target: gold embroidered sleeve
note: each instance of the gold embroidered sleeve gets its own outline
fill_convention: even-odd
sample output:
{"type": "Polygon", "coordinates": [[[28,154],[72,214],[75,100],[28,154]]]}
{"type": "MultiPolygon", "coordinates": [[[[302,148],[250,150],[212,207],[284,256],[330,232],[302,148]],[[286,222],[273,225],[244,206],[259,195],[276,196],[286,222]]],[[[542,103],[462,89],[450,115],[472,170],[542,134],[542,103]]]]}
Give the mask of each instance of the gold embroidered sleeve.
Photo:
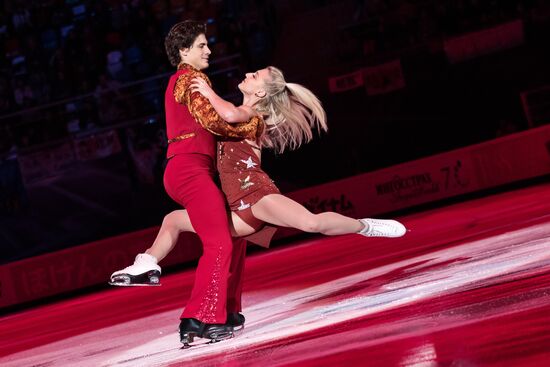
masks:
{"type": "Polygon", "coordinates": [[[198,77],[204,78],[209,85],[212,85],[205,74],[191,71],[180,76],[176,82],[174,90],[174,95],[176,102],[186,105],[194,118],[202,127],[213,134],[218,136],[236,138],[255,139],[263,130],[263,120],[258,117],[253,117],[249,120],[245,122],[230,124],[221,118],[207,98],[198,92],[191,92],[190,86],[193,78],[198,77]]]}
{"type": "Polygon", "coordinates": [[[177,103],[181,104],[185,104],[184,95],[185,97],[185,91],[188,89],[189,85],[190,79],[184,76],[188,74],[184,74],[179,77],[178,78],[175,84],[174,91],[173,90],[174,97],[177,103]]]}

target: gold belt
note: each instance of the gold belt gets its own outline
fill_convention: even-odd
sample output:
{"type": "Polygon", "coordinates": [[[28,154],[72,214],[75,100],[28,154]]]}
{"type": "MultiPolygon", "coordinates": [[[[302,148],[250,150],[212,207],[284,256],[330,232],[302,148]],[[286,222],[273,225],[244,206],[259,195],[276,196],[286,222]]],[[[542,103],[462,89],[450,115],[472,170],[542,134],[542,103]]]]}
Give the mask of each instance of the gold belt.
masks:
{"type": "Polygon", "coordinates": [[[193,132],[189,133],[188,133],[177,136],[171,139],[168,139],[168,144],[183,140],[190,138],[195,136],[195,133],[193,132]]]}

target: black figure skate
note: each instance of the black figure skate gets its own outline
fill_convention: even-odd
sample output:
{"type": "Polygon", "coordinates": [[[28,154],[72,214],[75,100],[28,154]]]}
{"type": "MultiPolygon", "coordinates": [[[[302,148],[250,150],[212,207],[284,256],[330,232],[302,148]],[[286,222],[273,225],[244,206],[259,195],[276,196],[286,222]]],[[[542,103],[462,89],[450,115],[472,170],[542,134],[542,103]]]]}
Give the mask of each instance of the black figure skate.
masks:
{"type": "Polygon", "coordinates": [[[179,331],[180,335],[180,339],[184,349],[189,348],[194,341],[195,337],[207,339],[210,339],[210,343],[214,343],[232,338],[234,336],[232,327],[226,324],[205,324],[193,318],[182,318],[180,324],[179,331]]]}
{"type": "Polygon", "coordinates": [[[240,313],[235,312],[233,313],[228,313],[227,318],[226,325],[233,327],[233,331],[236,333],[241,331],[244,329],[245,317],[240,313]]]}

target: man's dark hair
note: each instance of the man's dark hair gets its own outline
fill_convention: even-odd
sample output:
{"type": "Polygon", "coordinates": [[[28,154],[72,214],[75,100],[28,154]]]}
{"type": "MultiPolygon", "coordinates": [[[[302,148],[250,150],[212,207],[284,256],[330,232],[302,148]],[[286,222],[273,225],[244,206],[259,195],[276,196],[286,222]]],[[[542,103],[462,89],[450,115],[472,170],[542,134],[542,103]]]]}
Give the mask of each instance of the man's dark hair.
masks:
{"type": "Polygon", "coordinates": [[[185,48],[190,48],[197,37],[201,34],[206,34],[206,25],[205,23],[192,20],[186,20],[173,25],[165,39],[165,48],[170,64],[177,67],[181,60],[179,50],[185,48]]]}

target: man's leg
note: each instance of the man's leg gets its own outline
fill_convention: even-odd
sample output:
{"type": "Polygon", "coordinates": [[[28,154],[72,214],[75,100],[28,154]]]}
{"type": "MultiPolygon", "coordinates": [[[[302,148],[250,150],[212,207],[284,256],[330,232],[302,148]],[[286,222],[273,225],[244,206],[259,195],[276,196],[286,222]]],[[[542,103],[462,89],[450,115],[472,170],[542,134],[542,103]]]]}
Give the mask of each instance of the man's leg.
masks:
{"type": "Polygon", "coordinates": [[[232,250],[232,243],[228,225],[228,221],[223,197],[210,178],[209,182],[205,180],[199,183],[201,185],[200,196],[189,202],[186,207],[190,215],[191,221],[203,244],[203,253],[197,266],[193,290],[181,318],[194,318],[208,324],[223,324],[226,320],[226,303],[227,289],[232,250]]]}
{"type": "Polygon", "coordinates": [[[231,262],[228,288],[227,305],[227,313],[237,313],[242,311],[241,297],[242,293],[242,285],[247,241],[241,238],[234,238],[233,243],[233,254],[231,262]]]}
{"type": "Polygon", "coordinates": [[[224,324],[226,320],[227,288],[232,252],[232,240],[230,235],[229,224],[223,195],[212,179],[212,162],[209,157],[198,155],[186,155],[173,157],[168,163],[165,174],[165,186],[168,193],[172,198],[186,208],[193,227],[201,239],[203,246],[203,254],[200,259],[196,271],[194,287],[181,318],[193,318],[207,324],[224,324]]]}
{"type": "Polygon", "coordinates": [[[242,293],[243,278],[247,241],[241,238],[234,238],[233,243],[233,254],[231,262],[228,287],[227,304],[227,320],[226,324],[232,327],[236,333],[244,328],[245,318],[240,312],[242,309],[241,297],[242,293]]]}

